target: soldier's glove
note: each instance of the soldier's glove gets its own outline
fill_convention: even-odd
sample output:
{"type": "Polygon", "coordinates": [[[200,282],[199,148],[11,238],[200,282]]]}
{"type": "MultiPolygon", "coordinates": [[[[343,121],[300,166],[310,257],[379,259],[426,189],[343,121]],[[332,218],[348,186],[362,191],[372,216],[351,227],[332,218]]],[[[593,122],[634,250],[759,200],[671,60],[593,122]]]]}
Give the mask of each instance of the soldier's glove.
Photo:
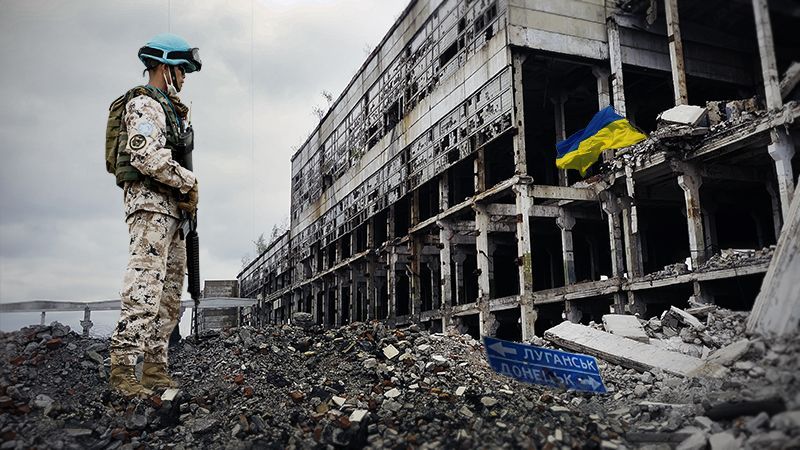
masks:
{"type": "Polygon", "coordinates": [[[178,207],[182,210],[187,212],[193,216],[196,215],[198,202],[199,199],[198,188],[199,181],[196,181],[193,187],[188,191],[186,195],[182,197],[178,203],[178,207]]]}

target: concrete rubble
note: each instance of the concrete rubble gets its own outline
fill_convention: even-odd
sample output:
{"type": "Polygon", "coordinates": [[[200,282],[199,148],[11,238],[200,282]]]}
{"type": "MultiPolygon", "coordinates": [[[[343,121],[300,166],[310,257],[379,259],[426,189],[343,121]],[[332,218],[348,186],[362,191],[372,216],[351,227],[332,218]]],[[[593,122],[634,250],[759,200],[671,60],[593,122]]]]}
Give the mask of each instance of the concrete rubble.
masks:
{"type": "MultiPolygon", "coordinates": [[[[747,315],[718,308],[705,314],[701,330],[678,320],[676,330],[656,320],[640,321],[652,343],[677,338],[687,345],[706,346],[712,351],[703,361],[725,366],[723,378],[683,377],[658,368],[636,370],[604,360],[597,361],[610,394],[594,395],[521,384],[493,372],[486,362],[481,343],[452,329],[432,334],[415,326],[395,331],[377,323],[357,323],[331,330],[286,325],[235,329],[203,336],[199,342],[184,339],[171,353],[171,366],[183,386],[179,391],[169,390],[142,401],[125,401],[107,390],[108,358],[107,340],[84,338],[72,332],[54,339],[51,332],[65,329],[59,325],[30,327],[0,335],[0,433],[3,448],[340,448],[418,447],[423,448],[525,447],[548,448],[707,448],[708,444],[722,448],[785,448],[800,445],[800,377],[800,342],[793,336],[778,340],[746,335],[743,328],[747,315]],[[394,348],[399,354],[389,359],[385,349],[394,348]],[[102,356],[102,364],[88,353],[92,352],[102,356]]],[[[597,325],[584,328],[644,347],[656,347],[606,333],[597,325]]],[[[538,337],[535,344],[553,346],[538,337]]]]}

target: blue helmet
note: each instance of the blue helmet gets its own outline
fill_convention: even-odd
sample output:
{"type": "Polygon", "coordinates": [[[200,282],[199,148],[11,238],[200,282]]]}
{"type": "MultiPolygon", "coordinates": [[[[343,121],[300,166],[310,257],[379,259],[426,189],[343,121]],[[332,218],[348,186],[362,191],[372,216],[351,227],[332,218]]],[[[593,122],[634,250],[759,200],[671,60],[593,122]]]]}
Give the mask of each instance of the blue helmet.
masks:
{"type": "Polygon", "coordinates": [[[145,58],[172,66],[180,66],[188,73],[201,70],[201,62],[198,48],[193,48],[182,38],[174,34],[164,33],[154,37],[143,47],[138,52],[139,59],[146,64],[145,58]]]}

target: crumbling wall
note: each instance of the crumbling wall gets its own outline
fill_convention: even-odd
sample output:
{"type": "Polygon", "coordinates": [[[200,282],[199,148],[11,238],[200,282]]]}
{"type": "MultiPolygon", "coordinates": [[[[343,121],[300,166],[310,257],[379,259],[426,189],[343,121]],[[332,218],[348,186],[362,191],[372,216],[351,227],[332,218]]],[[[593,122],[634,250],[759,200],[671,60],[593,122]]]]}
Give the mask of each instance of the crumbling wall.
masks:
{"type": "Polygon", "coordinates": [[[775,252],[764,280],[762,287],[747,323],[748,331],[765,334],[776,334],[781,335],[794,332],[800,327],[800,195],[795,193],[789,215],[786,220],[775,252]]]}

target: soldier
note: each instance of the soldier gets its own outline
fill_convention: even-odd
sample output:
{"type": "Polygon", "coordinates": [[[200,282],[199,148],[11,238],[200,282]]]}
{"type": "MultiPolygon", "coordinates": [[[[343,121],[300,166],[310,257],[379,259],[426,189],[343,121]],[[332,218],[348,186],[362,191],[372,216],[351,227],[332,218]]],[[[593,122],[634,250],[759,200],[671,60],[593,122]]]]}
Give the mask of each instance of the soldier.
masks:
{"type": "Polygon", "coordinates": [[[111,388],[127,396],[153,394],[152,389],[177,386],[167,372],[168,339],[178,321],[186,261],[185,245],[180,229],[182,214],[195,215],[198,199],[198,183],[194,173],[181,166],[183,144],[191,138],[191,129],[187,122],[188,109],[177,96],[183,85],[186,74],[200,70],[201,66],[198,49],[190,47],[184,39],[172,34],[160,34],[139,50],[138,55],[149,75],[148,85],[134,88],[115,101],[110,109],[106,151],[107,168],[116,175],[117,183],[124,191],[124,208],[130,237],[128,262],[121,294],[121,315],[111,339],[111,372],[109,383],[111,388]],[[138,357],[143,354],[144,364],[141,382],[137,380],[134,369],[138,357]]]}

